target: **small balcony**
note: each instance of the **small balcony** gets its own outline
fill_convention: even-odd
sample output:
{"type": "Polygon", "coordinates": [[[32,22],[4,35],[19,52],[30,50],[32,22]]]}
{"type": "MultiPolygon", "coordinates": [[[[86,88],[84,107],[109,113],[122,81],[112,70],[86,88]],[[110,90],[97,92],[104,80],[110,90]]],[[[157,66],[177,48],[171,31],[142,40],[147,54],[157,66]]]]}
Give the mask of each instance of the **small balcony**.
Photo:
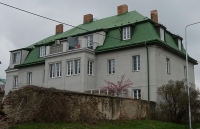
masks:
{"type": "Polygon", "coordinates": [[[63,44],[61,44],[59,45],[50,47],[50,54],[56,53],[63,52],[63,44]]]}

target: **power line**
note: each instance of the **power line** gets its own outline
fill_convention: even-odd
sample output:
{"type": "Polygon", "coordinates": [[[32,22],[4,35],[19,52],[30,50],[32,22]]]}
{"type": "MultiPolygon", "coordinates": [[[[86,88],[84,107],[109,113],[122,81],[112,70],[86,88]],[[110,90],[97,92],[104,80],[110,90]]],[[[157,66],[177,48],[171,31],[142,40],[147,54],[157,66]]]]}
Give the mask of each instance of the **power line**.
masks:
{"type": "MultiPolygon", "coordinates": [[[[1,4],[14,9],[27,13],[33,15],[46,19],[52,21],[62,24],[75,28],[86,31],[87,32],[91,32],[89,30],[78,27],[73,25],[62,22],[54,19],[43,16],[29,11],[16,7],[10,5],[0,2],[0,4],[1,4]]],[[[115,39],[121,41],[121,39],[114,37],[110,36],[106,36],[106,35],[95,32],[95,34],[101,35],[104,36],[115,39]]],[[[126,42],[128,42],[127,40],[126,42]]],[[[129,43],[131,43],[130,41],[129,43]]]]}
{"type": "MultiPolygon", "coordinates": [[[[86,31],[87,32],[91,32],[89,30],[81,28],[82,27],[79,27],[69,24],[63,22],[50,18],[37,14],[23,9],[16,7],[15,7],[11,5],[10,5],[0,2],[0,4],[1,4],[8,7],[21,11],[26,13],[40,17],[48,20],[56,22],[62,24],[75,28],[86,31]]],[[[100,35],[115,39],[121,41],[121,39],[114,37],[102,34],[96,32],[94,33],[100,35]]],[[[123,40],[126,42],[127,42],[129,41],[123,40]]],[[[200,63],[199,61],[196,62],[200,63]]],[[[132,43],[132,42],[128,42],[130,43],[132,43]]]]}

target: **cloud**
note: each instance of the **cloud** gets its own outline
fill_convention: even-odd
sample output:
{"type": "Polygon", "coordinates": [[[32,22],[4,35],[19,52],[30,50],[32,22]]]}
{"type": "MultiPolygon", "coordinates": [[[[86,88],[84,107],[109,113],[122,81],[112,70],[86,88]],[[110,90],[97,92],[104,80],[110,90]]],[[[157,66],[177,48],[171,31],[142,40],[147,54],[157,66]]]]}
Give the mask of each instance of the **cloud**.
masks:
{"type": "Polygon", "coordinates": [[[0,78],[6,78],[5,73],[5,71],[4,70],[8,68],[10,60],[10,52],[8,51],[12,50],[16,49],[16,48],[7,37],[1,36],[0,37],[0,43],[1,41],[0,45],[1,43],[0,52],[0,62],[1,60],[0,69],[0,78]]]}

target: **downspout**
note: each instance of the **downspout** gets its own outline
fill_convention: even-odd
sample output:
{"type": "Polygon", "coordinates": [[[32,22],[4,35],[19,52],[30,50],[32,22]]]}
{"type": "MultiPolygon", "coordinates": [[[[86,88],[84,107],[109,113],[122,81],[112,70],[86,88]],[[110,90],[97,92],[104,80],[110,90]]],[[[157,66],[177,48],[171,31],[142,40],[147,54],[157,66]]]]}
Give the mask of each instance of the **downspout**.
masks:
{"type": "Polygon", "coordinates": [[[147,56],[147,79],[148,93],[148,101],[150,101],[150,85],[149,72],[149,52],[148,48],[146,44],[146,41],[145,44],[147,56]]]}

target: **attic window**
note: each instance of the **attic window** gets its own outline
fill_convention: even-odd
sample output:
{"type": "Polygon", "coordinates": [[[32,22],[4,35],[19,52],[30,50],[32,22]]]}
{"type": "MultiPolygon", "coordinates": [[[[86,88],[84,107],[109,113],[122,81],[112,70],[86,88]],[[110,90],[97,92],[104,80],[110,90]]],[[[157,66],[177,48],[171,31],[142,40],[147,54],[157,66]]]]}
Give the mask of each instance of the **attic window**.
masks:
{"type": "Polygon", "coordinates": [[[160,39],[163,41],[165,41],[165,34],[164,36],[165,33],[163,28],[161,26],[160,29],[160,39]]]}
{"type": "Polygon", "coordinates": [[[123,29],[123,33],[122,34],[123,40],[127,40],[130,39],[130,26],[125,27],[123,29]]]}
{"type": "Polygon", "coordinates": [[[46,47],[45,46],[41,46],[40,49],[40,57],[42,57],[46,55],[46,47]]]}
{"type": "Polygon", "coordinates": [[[181,44],[181,40],[179,38],[178,41],[178,47],[180,51],[182,48],[181,44]]]}
{"type": "Polygon", "coordinates": [[[18,53],[13,53],[13,64],[17,64],[20,63],[20,52],[16,52],[18,53]]]}

